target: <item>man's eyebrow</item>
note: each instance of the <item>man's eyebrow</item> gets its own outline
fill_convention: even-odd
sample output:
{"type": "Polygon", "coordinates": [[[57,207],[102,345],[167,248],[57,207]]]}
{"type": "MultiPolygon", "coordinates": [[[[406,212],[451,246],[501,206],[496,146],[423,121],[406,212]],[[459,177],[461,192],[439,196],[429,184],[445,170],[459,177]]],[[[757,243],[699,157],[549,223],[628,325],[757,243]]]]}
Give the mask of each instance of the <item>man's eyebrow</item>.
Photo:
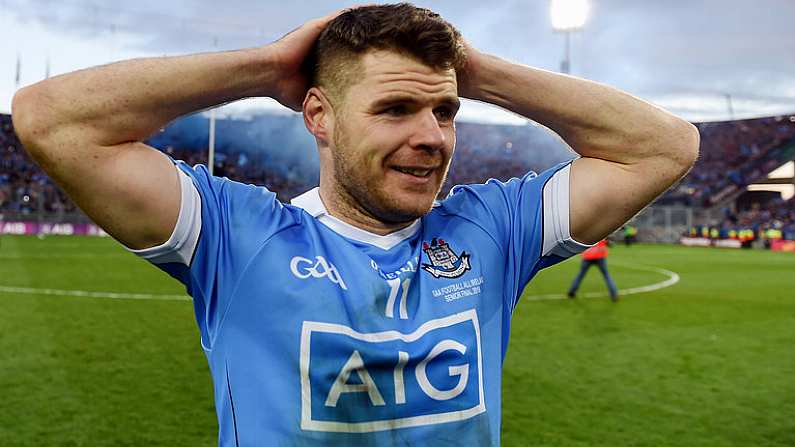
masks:
{"type": "MultiPolygon", "coordinates": [[[[372,104],[375,108],[398,104],[417,104],[423,101],[418,101],[415,96],[410,95],[392,94],[394,95],[389,95],[376,99],[372,104]]],[[[441,105],[446,105],[458,109],[460,106],[460,99],[456,96],[446,96],[440,100],[441,105]]]]}
{"type": "Polygon", "coordinates": [[[443,104],[450,106],[457,110],[460,106],[460,101],[458,97],[459,96],[449,96],[451,97],[446,97],[443,102],[443,104]]]}

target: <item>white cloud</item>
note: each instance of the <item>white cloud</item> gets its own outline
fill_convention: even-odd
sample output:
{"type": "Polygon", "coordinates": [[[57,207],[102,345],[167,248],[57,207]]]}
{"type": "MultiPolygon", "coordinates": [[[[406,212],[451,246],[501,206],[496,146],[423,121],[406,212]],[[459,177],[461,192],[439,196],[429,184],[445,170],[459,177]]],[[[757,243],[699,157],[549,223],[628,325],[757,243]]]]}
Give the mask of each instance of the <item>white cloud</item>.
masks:
{"type": "Polygon", "coordinates": [[[687,94],[656,95],[648,99],[653,103],[693,122],[720,121],[731,119],[742,119],[791,113],[795,111],[795,104],[761,98],[737,96],[733,95],[728,99],[725,95],[715,94],[708,94],[691,93],[687,94]]]}
{"type": "MultiPolygon", "coordinates": [[[[666,107],[693,121],[729,118],[723,92],[732,94],[736,117],[795,112],[795,31],[790,22],[795,13],[795,3],[791,0],[728,1],[722,0],[651,2],[628,0],[602,0],[594,3],[589,24],[572,38],[573,73],[604,82],[666,107]]],[[[125,58],[204,51],[231,48],[263,44],[273,40],[309,18],[351,4],[339,1],[311,0],[292,2],[233,0],[219,3],[209,0],[178,0],[164,3],[157,0],[118,0],[112,4],[86,0],[0,0],[0,27],[5,37],[0,49],[0,112],[9,112],[14,88],[16,54],[22,55],[22,86],[42,79],[48,53],[52,75],[125,58]]],[[[548,69],[556,69],[563,53],[563,38],[551,31],[547,1],[500,0],[487,3],[476,0],[422,0],[417,3],[433,8],[461,29],[464,36],[479,48],[516,61],[548,69]]],[[[519,123],[524,120],[501,110],[477,104],[464,103],[460,119],[519,123]]],[[[225,107],[228,113],[247,113],[269,105],[265,100],[225,107]]]]}
{"type": "Polygon", "coordinates": [[[16,61],[19,54],[20,66],[19,88],[44,79],[48,58],[52,76],[113,61],[145,56],[150,54],[126,50],[126,45],[142,40],[140,35],[119,32],[112,34],[100,35],[90,38],[72,35],[58,30],[48,28],[35,21],[25,21],[17,19],[8,14],[1,14],[0,19],[0,29],[6,30],[6,36],[12,36],[11,45],[0,46],[0,82],[0,113],[9,113],[13,95],[16,89],[16,61]]]}

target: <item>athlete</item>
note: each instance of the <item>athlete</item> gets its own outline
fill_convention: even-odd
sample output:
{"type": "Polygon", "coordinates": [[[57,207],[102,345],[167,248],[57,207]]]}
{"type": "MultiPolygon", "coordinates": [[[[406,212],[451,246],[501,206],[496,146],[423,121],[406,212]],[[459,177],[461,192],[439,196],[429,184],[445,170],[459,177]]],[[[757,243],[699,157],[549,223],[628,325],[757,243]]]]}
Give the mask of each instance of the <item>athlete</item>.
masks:
{"type": "Polygon", "coordinates": [[[582,259],[580,271],[572,283],[566,295],[571,299],[574,299],[581,282],[590,267],[595,265],[600,271],[608,288],[610,298],[612,302],[617,302],[618,298],[618,291],[614,282],[607,269],[608,243],[607,239],[603,239],[593,246],[582,252],[582,259]]]}
{"type": "Polygon", "coordinates": [[[359,7],[310,21],[271,45],[239,51],[127,61],[52,78],[18,92],[12,105],[15,123],[24,144],[41,165],[99,225],[125,245],[184,283],[193,300],[202,343],[213,376],[220,446],[281,445],[498,445],[500,439],[501,367],[506,351],[512,313],[523,289],[537,271],[578,253],[616,229],[688,171],[697,156],[698,134],[692,125],[629,95],[600,84],[515,64],[476,50],[451,25],[429,10],[403,4],[359,7]],[[282,204],[270,190],[211,176],[205,168],[173,161],[141,142],[176,117],[215,105],[251,96],[270,97],[303,114],[307,129],[315,136],[320,156],[320,186],[282,204]],[[435,202],[453,154],[459,96],[489,102],[540,122],[557,132],[582,156],[575,161],[509,181],[456,187],[444,201],[435,202]]]}

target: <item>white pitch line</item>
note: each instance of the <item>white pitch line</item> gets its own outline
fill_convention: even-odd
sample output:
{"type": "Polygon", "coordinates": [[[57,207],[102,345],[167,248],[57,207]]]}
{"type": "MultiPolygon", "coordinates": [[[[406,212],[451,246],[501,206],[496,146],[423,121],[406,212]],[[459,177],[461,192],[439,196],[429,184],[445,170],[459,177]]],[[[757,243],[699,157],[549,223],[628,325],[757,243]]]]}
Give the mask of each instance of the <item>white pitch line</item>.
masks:
{"type": "Polygon", "coordinates": [[[153,294],[131,293],[101,292],[97,292],[78,290],[39,288],[0,286],[0,293],[9,293],[39,295],[72,296],[77,297],[105,298],[114,299],[145,300],[187,301],[191,301],[189,297],[185,295],[153,294]]]}
{"type": "Polygon", "coordinates": [[[52,260],[61,259],[84,258],[90,259],[103,258],[114,258],[129,257],[129,254],[121,253],[100,253],[96,254],[92,253],[78,253],[56,254],[51,253],[47,254],[44,253],[40,254],[20,254],[0,253],[0,259],[43,259],[52,260]]]}
{"type": "MultiPolygon", "coordinates": [[[[621,296],[643,293],[654,291],[671,286],[679,282],[680,276],[675,272],[660,268],[625,264],[617,262],[612,262],[609,264],[620,266],[626,268],[659,273],[669,278],[665,280],[657,283],[648,285],[624,289],[619,289],[618,294],[621,296]]],[[[521,299],[534,301],[549,300],[564,299],[568,298],[566,294],[545,294],[543,295],[533,295],[524,297],[521,299]]],[[[600,298],[610,296],[605,292],[589,292],[576,295],[579,297],[590,298],[600,298]]]]}
{"type": "MultiPolygon", "coordinates": [[[[186,301],[192,300],[185,295],[128,293],[106,292],[97,292],[78,290],[0,286],[0,293],[11,293],[37,295],[47,295],[118,299],[143,300],[186,301]]],[[[620,296],[650,292],[671,286],[677,283],[680,279],[679,275],[675,272],[659,268],[624,264],[613,262],[611,264],[637,270],[650,271],[668,276],[667,280],[649,285],[625,289],[619,289],[620,296]]],[[[562,299],[568,298],[565,294],[547,294],[545,295],[533,295],[522,298],[531,301],[562,299]]],[[[603,292],[588,292],[577,296],[588,298],[596,298],[609,296],[603,292]]]]}

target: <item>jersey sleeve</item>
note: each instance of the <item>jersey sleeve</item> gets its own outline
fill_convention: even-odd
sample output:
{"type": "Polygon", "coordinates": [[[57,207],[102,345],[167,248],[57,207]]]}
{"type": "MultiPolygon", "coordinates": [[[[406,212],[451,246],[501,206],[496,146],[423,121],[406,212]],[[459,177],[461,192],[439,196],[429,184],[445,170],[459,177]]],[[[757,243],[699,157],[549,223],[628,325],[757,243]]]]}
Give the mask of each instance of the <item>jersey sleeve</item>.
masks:
{"type": "Polygon", "coordinates": [[[193,299],[195,313],[202,337],[202,344],[205,349],[211,349],[220,323],[234,295],[237,282],[249,261],[263,246],[269,238],[282,229],[295,223],[293,216],[276,198],[276,194],[264,188],[240,183],[210,175],[205,166],[198,165],[193,168],[178,160],[175,164],[180,179],[181,202],[178,220],[171,236],[166,242],[158,246],[141,250],[130,250],[182,282],[193,299]]]}
{"type": "Polygon", "coordinates": [[[590,245],[580,243],[571,237],[569,225],[569,182],[571,163],[566,161],[538,175],[531,172],[521,178],[515,178],[505,182],[490,179],[486,184],[458,186],[451,191],[450,199],[460,195],[456,201],[456,213],[477,223],[501,248],[506,260],[506,287],[510,293],[506,296],[507,304],[513,309],[523,289],[538,271],[562,261],[587,249],[590,245]]]}

